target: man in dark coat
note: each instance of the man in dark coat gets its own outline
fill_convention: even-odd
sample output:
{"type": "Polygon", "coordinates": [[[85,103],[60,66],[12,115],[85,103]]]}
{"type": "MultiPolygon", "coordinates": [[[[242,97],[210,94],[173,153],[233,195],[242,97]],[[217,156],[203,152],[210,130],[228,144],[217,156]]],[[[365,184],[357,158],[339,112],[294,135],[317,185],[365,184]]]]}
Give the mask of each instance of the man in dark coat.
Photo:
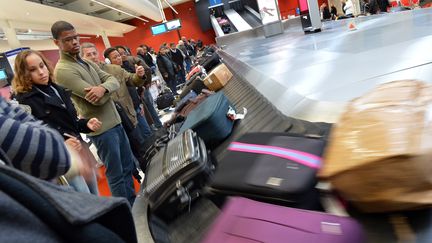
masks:
{"type": "Polygon", "coordinates": [[[184,65],[184,53],[176,47],[175,43],[171,43],[170,46],[171,58],[173,62],[174,62],[176,66],[178,71],[177,74],[177,79],[179,82],[180,83],[184,83],[186,82],[185,75],[186,75],[184,65]]]}
{"type": "Polygon", "coordinates": [[[163,44],[160,48],[157,58],[157,63],[159,70],[163,77],[167,85],[172,91],[175,95],[176,91],[176,85],[177,83],[175,78],[176,73],[176,69],[175,64],[171,59],[169,55],[170,51],[169,48],[164,45],[163,44]]]}

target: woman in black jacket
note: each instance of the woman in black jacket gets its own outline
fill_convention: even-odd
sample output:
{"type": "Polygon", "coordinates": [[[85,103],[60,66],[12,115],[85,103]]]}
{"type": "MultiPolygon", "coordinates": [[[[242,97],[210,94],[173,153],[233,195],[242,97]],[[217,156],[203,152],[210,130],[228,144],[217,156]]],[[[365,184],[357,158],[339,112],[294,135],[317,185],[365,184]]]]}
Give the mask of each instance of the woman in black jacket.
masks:
{"type": "MultiPolygon", "coordinates": [[[[55,84],[52,74],[52,70],[44,56],[39,52],[32,50],[25,50],[18,54],[15,60],[15,75],[12,84],[16,99],[19,103],[27,105],[31,107],[32,115],[43,121],[51,127],[57,130],[64,138],[66,143],[80,152],[82,141],[79,133],[88,133],[100,129],[101,123],[97,118],[85,119],[78,119],[76,111],[70,98],[70,93],[66,92],[63,88],[55,84]]],[[[82,167],[81,173],[88,177],[93,176],[92,168],[82,167]]],[[[89,187],[91,192],[97,194],[97,188],[95,184],[89,187]]]]}

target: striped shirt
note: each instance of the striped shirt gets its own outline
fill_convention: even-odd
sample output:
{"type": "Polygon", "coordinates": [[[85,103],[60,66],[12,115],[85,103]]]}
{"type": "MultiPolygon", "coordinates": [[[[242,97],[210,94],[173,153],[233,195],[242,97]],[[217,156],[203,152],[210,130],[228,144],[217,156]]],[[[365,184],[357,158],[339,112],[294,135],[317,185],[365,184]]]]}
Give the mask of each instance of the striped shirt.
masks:
{"type": "Polygon", "coordinates": [[[15,168],[42,179],[49,180],[66,173],[70,166],[70,157],[66,148],[63,137],[56,131],[43,125],[41,121],[37,121],[34,117],[27,113],[22,108],[10,104],[0,97],[0,148],[4,151],[15,168]]]}

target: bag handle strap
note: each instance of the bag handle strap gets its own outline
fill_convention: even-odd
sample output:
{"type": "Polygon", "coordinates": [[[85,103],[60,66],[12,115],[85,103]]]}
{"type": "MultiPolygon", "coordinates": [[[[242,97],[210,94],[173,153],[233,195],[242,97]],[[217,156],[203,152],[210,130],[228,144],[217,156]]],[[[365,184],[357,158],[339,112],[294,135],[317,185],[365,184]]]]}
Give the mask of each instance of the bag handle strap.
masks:
{"type": "Polygon", "coordinates": [[[321,157],[317,156],[313,154],[301,151],[274,146],[255,144],[246,143],[238,142],[232,142],[228,148],[228,150],[233,151],[251,153],[262,154],[269,155],[286,159],[291,160],[304,165],[311,168],[318,169],[321,167],[321,157]]]}

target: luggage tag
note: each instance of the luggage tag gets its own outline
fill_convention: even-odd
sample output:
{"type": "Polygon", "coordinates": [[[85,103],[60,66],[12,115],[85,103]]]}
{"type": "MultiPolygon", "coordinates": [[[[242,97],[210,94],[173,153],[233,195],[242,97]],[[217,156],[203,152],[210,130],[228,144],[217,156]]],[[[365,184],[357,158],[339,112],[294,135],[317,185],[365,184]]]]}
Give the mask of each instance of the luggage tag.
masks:
{"type": "Polygon", "coordinates": [[[233,107],[229,106],[229,109],[227,113],[227,117],[232,121],[244,119],[247,113],[247,108],[243,107],[243,114],[239,113],[236,112],[233,107]]]}

